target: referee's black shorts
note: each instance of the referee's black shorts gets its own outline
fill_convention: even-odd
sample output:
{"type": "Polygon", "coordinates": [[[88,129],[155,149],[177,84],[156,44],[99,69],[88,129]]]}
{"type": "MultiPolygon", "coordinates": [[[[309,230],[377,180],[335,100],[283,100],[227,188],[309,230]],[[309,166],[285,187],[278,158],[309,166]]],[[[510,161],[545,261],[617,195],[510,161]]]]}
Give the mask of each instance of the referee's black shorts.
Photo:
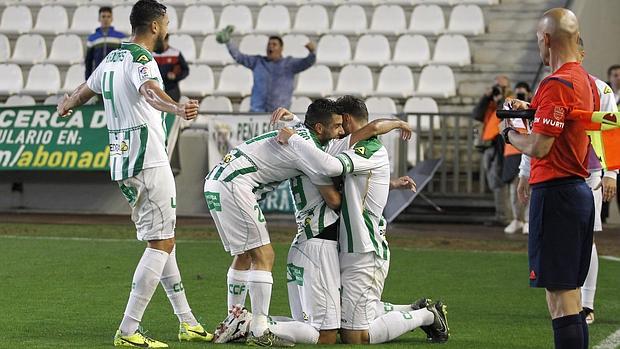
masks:
{"type": "Polygon", "coordinates": [[[529,238],[528,249],[530,272],[530,286],[551,289],[574,289],[582,286],[588,273],[591,255],[595,209],[591,190],[582,178],[572,177],[540,183],[533,185],[530,202],[529,238]]]}

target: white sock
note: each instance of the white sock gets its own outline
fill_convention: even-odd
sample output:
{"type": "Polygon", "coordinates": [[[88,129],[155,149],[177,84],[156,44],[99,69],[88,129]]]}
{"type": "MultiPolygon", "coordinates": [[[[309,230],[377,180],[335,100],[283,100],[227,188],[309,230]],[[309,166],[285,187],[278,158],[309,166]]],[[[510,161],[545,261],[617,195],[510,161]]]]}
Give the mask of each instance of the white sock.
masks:
{"type": "Polygon", "coordinates": [[[375,319],[388,313],[388,312],[395,311],[406,311],[404,312],[412,311],[411,305],[395,305],[388,302],[379,301],[381,302],[377,302],[377,304],[375,314],[375,319]]]}
{"type": "Polygon", "coordinates": [[[248,281],[251,304],[251,311],[253,314],[253,319],[250,326],[250,331],[256,336],[261,336],[268,328],[268,314],[273,282],[272,273],[268,271],[258,270],[252,270],[249,272],[248,281]]]}
{"type": "Polygon", "coordinates": [[[384,343],[392,340],[418,327],[430,325],[434,322],[434,315],[426,309],[422,309],[418,310],[405,312],[406,311],[392,311],[376,319],[370,324],[369,331],[369,340],[370,344],[384,343]]]}
{"type": "Polygon", "coordinates": [[[598,256],[596,246],[597,245],[593,244],[592,249],[590,265],[588,273],[584,284],[581,289],[582,299],[582,306],[587,308],[594,309],[594,300],[596,291],[596,287],[598,271],[598,256]]]}
{"type": "Polygon", "coordinates": [[[160,281],[164,289],[173,308],[174,312],[177,316],[180,322],[185,322],[192,326],[198,325],[198,322],[192,312],[187,300],[176,258],[176,245],[170,254],[164,267],[160,281]]]}
{"type": "Polygon", "coordinates": [[[146,248],[140,261],[137,266],[133,277],[132,288],[120,327],[122,335],[129,335],[136,332],[145,310],[159,282],[165,265],[168,259],[168,253],[160,250],[150,248],[146,248]]]}
{"type": "Polygon", "coordinates": [[[283,320],[282,316],[277,318],[281,320],[272,322],[269,326],[271,332],[280,337],[291,341],[298,344],[317,344],[319,337],[319,331],[312,326],[306,323],[295,321],[293,319],[283,320]]]}
{"type": "Polygon", "coordinates": [[[227,275],[227,289],[228,295],[227,299],[228,303],[228,309],[230,309],[235,305],[240,304],[243,306],[245,303],[248,290],[248,278],[250,271],[248,270],[237,270],[229,268],[227,275]]]}

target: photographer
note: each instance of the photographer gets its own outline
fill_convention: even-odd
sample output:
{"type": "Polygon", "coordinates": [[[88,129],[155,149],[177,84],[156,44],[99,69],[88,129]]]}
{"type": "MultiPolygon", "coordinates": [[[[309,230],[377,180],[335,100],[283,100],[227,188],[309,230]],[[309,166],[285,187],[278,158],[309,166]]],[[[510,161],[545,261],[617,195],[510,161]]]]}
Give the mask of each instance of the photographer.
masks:
{"type": "Polygon", "coordinates": [[[504,185],[502,178],[504,144],[499,134],[499,129],[500,121],[496,115],[496,111],[503,103],[505,98],[512,96],[509,79],[504,75],[498,75],[495,79],[495,84],[488,88],[484,95],[482,96],[473,111],[473,118],[483,123],[483,128],[481,136],[479,148],[483,153],[482,157],[488,186],[493,191],[495,206],[495,218],[490,225],[504,225],[504,201],[502,197],[502,189],[504,185]]]}

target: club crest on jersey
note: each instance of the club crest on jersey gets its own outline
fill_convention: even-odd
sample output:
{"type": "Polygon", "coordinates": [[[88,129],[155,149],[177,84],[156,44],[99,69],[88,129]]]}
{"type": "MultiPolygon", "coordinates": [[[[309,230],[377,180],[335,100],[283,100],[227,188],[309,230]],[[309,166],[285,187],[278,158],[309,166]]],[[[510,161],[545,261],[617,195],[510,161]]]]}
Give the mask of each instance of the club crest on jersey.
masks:
{"type": "Polygon", "coordinates": [[[140,79],[146,79],[150,78],[150,74],[149,69],[147,66],[140,66],[138,69],[140,79]]]}
{"type": "Polygon", "coordinates": [[[565,116],[566,112],[566,108],[559,106],[555,106],[554,109],[553,114],[553,118],[558,121],[563,119],[565,116]]]}
{"type": "Polygon", "coordinates": [[[356,147],[355,150],[356,153],[360,155],[365,155],[365,151],[366,151],[365,147],[356,147]]]}

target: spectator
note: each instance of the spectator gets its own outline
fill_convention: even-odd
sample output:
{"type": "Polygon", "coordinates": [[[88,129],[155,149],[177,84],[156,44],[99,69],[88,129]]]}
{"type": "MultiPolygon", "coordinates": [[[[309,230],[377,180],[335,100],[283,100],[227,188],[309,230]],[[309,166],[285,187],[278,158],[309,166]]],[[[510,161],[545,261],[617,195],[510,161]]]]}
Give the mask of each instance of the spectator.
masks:
{"type": "Polygon", "coordinates": [[[608,83],[614,92],[616,102],[617,102],[620,107],[620,65],[612,65],[608,70],[608,78],[609,82],[608,83]]]}
{"type": "Polygon", "coordinates": [[[113,8],[106,6],[99,8],[99,21],[101,26],[95,30],[96,31],[87,38],[87,48],[85,60],[85,79],[87,80],[98,65],[107,55],[111,51],[120,47],[122,40],[127,37],[124,33],[115,30],[113,26],[111,25],[113,20],[112,9],[113,8]]]}
{"type": "Polygon", "coordinates": [[[495,78],[495,84],[487,89],[485,93],[480,99],[473,111],[473,118],[484,123],[481,137],[482,145],[480,148],[483,153],[483,162],[488,186],[493,191],[495,206],[495,216],[494,221],[488,223],[492,225],[504,225],[504,202],[502,192],[504,184],[501,177],[502,176],[504,144],[499,135],[499,127],[500,121],[496,115],[496,111],[503,103],[505,98],[512,95],[509,79],[505,75],[500,75],[495,78]]]}
{"type": "MultiPolygon", "coordinates": [[[[517,191],[519,167],[522,155],[520,151],[510,144],[505,144],[504,151],[504,157],[502,173],[502,181],[509,185],[509,193],[512,215],[512,220],[508,226],[503,231],[508,234],[513,234],[521,229],[523,234],[529,234],[529,201],[524,204],[520,203],[518,199],[517,191]]],[[[514,94],[516,99],[528,102],[530,102],[532,97],[530,87],[527,82],[518,82],[515,86],[514,94]]]]}
{"type": "Polygon", "coordinates": [[[221,43],[225,43],[231,55],[235,61],[253,71],[253,83],[250,112],[271,112],[280,107],[290,108],[294,84],[294,75],[307,69],[315,63],[316,59],[314,43],[310,41],[305,46],[310,53],[304,58],[282,57],[283,42],[280,36],[270,36],[266,50],[267,56],[255,55],[247,55],[240,53],[238,47],[230,41],[230,35],[234,29],[231,25],[217,34],[217,40],[221,43]]]}
{"type": "Polygon", "coordinates": [[[181,52],[177,49],[169,46],[169,34],[166,34],[164,41],[163,52],[154,52],[153,56],[158,64],[165,88],[165,92],[175,101],[178,102],[181,95],[179,87],[179,82],[187,77],[189,73],[189,68],[181,52]]]}

